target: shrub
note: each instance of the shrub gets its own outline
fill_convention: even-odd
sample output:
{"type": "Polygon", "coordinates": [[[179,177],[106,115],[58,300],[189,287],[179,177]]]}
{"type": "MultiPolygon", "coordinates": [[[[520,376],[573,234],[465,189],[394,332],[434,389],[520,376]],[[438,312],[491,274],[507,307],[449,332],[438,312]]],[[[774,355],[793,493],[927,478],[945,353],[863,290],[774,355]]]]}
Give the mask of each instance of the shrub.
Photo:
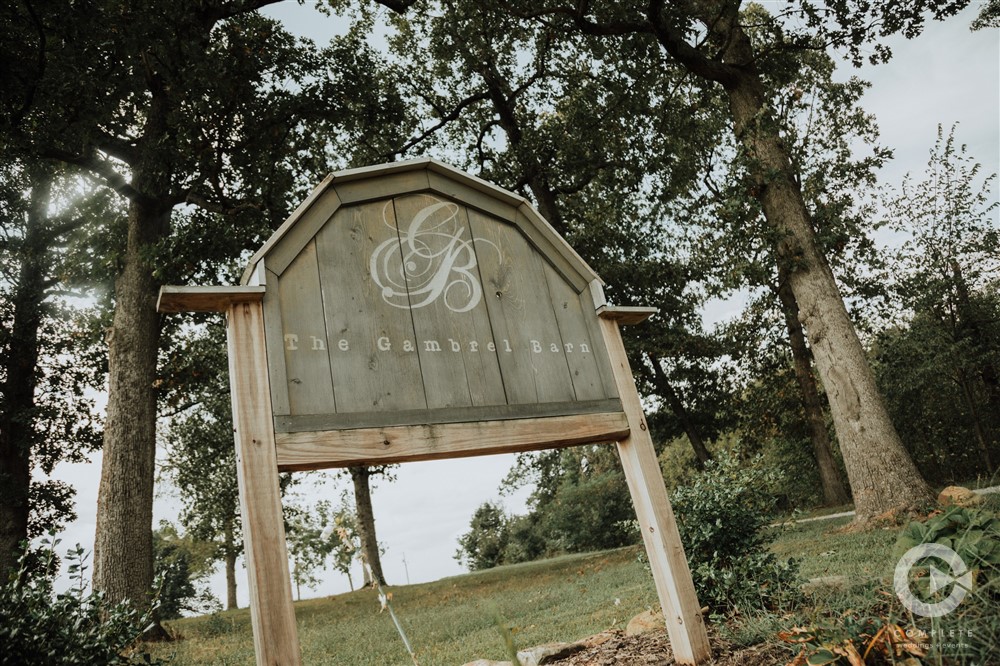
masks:
{"type": "Polygon", "coordinates": [[[779,562],[767,548],[771,539],[767,527],[774,514],[775,504],[773,489],[782,479],[775,470],[765,468],[760,456],[743,461],[736,454],[722,453],[687,485],[679,487],[672,493],[671,500],[700,601],[721,615],[736,611],[772,609],[797,594],[797,567],[793,561],[779,562]]]}
{"type": "Polygon", "coordinates": [[[491,568],[503,563],[503,557],[509,538],[508,519],[501,506],[486,501],[476,509],[470,524],[470,531],[459,538],[459,548],[455,555],[455,559],[463,563],[472,571],[491,568]]]}
{"type": "Polygon", "coordinates": [[[0,587],[0,666],[72,666],[96,664],[112,666],[155,663],[146,655],[137,654],[134,649],[145,628],[150,624],[150,614],[141,615],[126,603],[110,605],[105,602],[101,593],[85,593],[85,571],[83,550],[78,546],[67,554],[70,577],[75,586],[69,592],[54,594],[53,585],[57,564],[55,546],[60,542],[51,537],[43,542],[43,550],[34,557],[29,554],[21,558],[19,570],[0,587]]]}
{"type": "Polygon", "coordinates": [[[560,484],[552,500],[539,508],[540,528],[550,552],[571,553],[611,549],[639,542],[639,534],[635,526],[635,514],[623,472],[614,470],[594,474],[560,484]]]}

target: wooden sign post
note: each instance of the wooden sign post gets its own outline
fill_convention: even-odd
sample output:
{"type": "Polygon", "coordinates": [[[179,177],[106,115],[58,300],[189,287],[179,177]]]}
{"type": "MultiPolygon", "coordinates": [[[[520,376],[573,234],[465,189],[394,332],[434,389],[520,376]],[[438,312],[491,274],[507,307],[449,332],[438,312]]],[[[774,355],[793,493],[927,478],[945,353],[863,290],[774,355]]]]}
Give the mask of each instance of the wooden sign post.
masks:
{"type": "Polygon", "coordinates": [[[644,321],[653,309],[612,307],[605,302],[601,280],[525,199],[433,160],[426,159],[339,172],[325,179],[254,256],[239,287],[163,287],[158,306],[161,312],[216,311],[226,313],[238,475],[257,664],[300,665],[277,472],[388,463],[535,450],[597,442],[616,442],[643,536],[676,661],[680,664],[706,664],[711,656],[704,623],[618,326],[644,321]]]}

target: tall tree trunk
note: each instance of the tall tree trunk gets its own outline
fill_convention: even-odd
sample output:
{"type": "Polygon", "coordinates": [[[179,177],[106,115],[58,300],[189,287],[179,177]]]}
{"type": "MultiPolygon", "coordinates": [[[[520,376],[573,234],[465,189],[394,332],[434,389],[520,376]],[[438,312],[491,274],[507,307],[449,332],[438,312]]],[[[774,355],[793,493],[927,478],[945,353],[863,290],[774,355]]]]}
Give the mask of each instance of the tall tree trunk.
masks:
{"type": "Polygon", "coordinates": [[[160,327],[160,319],[155,307],[159,286],[153,277],[148,255],[150,248],[165,235],[169,227],[170,208],[147,201],[133,201],[129,206],[127,243],[120,273],[115,281],[115,308],[112,328],[108,334],[109,377],[107,415],[104,434],[102,471],[99,490],[94,555],[94,588],[104,592],[111,603],[129,599],[138,609],[148,605],[153,576],[152,541],[152,518],[156,429],[156,391],[155,386],[160,327]]]}
{"type": "Polygon", "coordinates": [[[46,228],[50,187],[47,179],[32,190],[18,274],[12,296],[13,318],[6,357],[3,361],[6,380],[0,392],[0,505],[0,581],[6,580],[6,573],[16,566],[21,544],[28,536],[31,449],[36,435],[34,431],[35,392],[38,379],[39,333],[45,296],[46,264],[50,243],[46,228]]]}
{"type": "Polygon", "coordinates": [[[787,270],[779,266],[779,282],[777,291],[787,327],[795,374],[799,387],[801,401],[808,425],[813,452],[820,476],[824,505],[831,506],[846,504],[850,499],[837,468],[825,421],[821,399],[812,370],[812,358],[799,317],[799,310],[787,278],[787,270]]]}
{"type": "Polygon", "coordinates": [[[800,316],[816,360],[816,366],[828,396],[837,436],[855,501],[857,522],[864,524],[883,513],[911,508],[933,499],[930,489],[913,463],[891,421],[835,279],[820,248],[787,150],[782,141],[775,118],[767,111],[765,89],[759,73],[751,41],[740,24],[739,3],[728,4],[720,10],[718,3],[703,0],[691,3],[699,18],[724,46],[717,59],[709,59],[667,29],[657,28],[657,35],[664,47],[694,73],[721,84],[727,93],[735,137],[746,147],[755,198],[760,202],[765,218],[777,236],[778,259],[788,267],[790,287],[800,309],[800,316]]]}
{"type": "MultiPolygon", "coordinates": [[[[358,530],[365,559],[371,569],[371,574],[379,584],[385,585],[386,583],[382,570],[370,492],[370,469],[366,467],[351,467],[350,472],[353,483],[358,522],[358,530]]],[[[367,570],[366,573],[366,582],[372,582],[367,580],[367,570]]]]}
{"type": "Polygon", "coordinates": [[[234,542],[233,527],[233,519],[229,518],[224,525],[224,557],[227,595],[226,610],[234,610],[238,608],[237,591],[237,585],[235,572],[237,559],[237,554],[234,542]]]}
{"type": "Polygon", "coordinates": [[[762,87],[757,76],[747,74],[729,92],[736,133],[750,149],[758,198],[768,221],[780,235],[779,261],[789,264],[789,284],[800,309],[800,320],[805,328],[828,399],[849,480],[854,496],[858,523],[866,523],[882,513],[912,508],[932,499],[931,492],[903,445],[885,407],[866,356],[833,275],[817,242],[801,192],[792,172],[789,159],[775,128],[759,116],[763,113],[762,87]]]}
{"type": "Polygon", "coordinates": [[[980,455],[987,470],[992,475],[994,467],[990,451],[992,442],[978,408],[975,395],[968,378],[963,370],[958,370],[956,380],[960,387],[971,418],[980,455]]]}
{"type": "Polygon", "coordinates": [[[652,365],[655,385],[658,393],[666,400],[672,411],[679,421],[695,453],[696,465],[699,469],[703,469],[705,464],[713,458],[704,443],[685,406],[683,401],[672,385],[662,368],[658,359],[651,353],[646,354],[652,365]]]}

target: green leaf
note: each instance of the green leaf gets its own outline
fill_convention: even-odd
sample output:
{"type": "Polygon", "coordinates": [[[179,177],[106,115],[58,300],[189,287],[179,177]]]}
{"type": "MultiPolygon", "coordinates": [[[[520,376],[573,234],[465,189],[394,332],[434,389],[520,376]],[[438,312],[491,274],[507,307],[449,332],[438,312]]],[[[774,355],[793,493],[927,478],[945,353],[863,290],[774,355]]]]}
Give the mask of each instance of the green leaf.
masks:
{"type": "Polygon", "coordinates": [[[835,662],[839,659],[838,655],[827,649],[819,649],[807,658],[807,663],[811,666],[821,666],[835,662]]]}

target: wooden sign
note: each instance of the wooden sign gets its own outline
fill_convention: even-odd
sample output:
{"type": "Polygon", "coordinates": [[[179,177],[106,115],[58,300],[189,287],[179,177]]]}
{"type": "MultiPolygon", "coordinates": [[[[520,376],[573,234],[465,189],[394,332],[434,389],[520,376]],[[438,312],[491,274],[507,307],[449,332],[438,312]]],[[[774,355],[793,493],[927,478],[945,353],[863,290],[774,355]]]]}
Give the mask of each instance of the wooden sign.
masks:
{"type": "Polygon", "coordinates": [[[710,654],[701,613],[617,326],[644,320],[652,309],[608,307],[599,278],[525,199],[435,161],[427,159],[335,173],[326,179],[252,258],[241,287],[163,287],[160,311],[227,311],[229,319],[230,366],[242,506],[258,664],[299,664],[277,480],[277,471],[410,461],[528,450],[595,442],[617,442],[678,663],[705,663],[710,654]]]}

